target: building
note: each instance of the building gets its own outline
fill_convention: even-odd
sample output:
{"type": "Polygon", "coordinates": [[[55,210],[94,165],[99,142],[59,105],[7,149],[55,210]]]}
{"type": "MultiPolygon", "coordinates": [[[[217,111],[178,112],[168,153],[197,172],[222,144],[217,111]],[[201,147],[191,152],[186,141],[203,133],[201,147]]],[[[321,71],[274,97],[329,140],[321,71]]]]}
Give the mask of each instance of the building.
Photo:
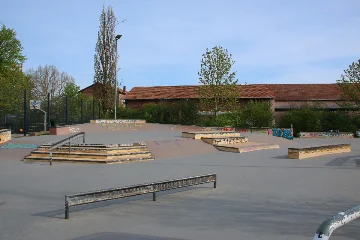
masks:
{"type": "MultiPolygon", "coordinates": [[[[144,105],[150,103],[156,103],[161,101],[172,102],[177,102],[186,100],[199,101],[199,96],[197,92],[198,86],[157,86],[155,87],[135,87],[130,90],[127,94],[125,99],[127,107],[136,108],[140,108],[144,105]]],[[[238,85],[237,87],[241,93],[239,101],[240,104],[246,104],[249,100],[254,99],[272,102],[274,98],[274,93],[270,91],[268,87],[264,86],[250,85],[238,85]]]]}
{"type": "MultiPolygon", "coordinates": [[[[79,91],[82,93],[86,96],[93,96],[95,88],[101,88],[102,84],[100,83],[95,83],[79,91]]],[[[119,88],[118,89],[118,104],[120,105],[124,105],[125,103],[125,96],[127,92],[126,91],[126,86],[123,86],[123,89],[119,88]]]]}
{"type": "MultiPolygon", "coordinates": [[[[312,102],[317,101],[322,103],[331,110],[339,109],[340,107],[335,103],[341,100],[341,93],[336,84],[253,84],[249,85],[237,85],[240,92],[240,104],[245,104],[250,100],[269,101],[272,105],[272,107],[275,112],[275,120],[277,123],[287,110],[288,111],[293,106],[299,105],[306,102],[312,102]]],[[[189,100],[198,101],[199,97],[196,90],[200,86],[159,86],[155,87],[134,87],[126,94],[125,101],[127,107],[136,108],[140,108],[145,104],[152,103],[156,103],[160,101],[176,102],[177,101],[189,100]]]]}

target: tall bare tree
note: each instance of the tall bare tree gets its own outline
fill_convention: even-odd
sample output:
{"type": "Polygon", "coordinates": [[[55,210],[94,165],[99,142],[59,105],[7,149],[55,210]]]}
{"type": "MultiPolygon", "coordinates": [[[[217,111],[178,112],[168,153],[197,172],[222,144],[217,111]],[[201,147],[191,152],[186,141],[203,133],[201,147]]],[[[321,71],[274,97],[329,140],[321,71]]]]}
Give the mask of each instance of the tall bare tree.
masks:
{"type": "Polygon", "coordinates": [[[232,55],[228,53],[228,51],[220,46],[214,46],[211,50],[207,49],[205,54],[203,54],[201,61],[201,67],[199,73],[198,71],[200,85],[198,89],[198,93],[200,98],[200,104],[202,109],[212,112],[215,119],[219,112],[233,110],[237,107],[237,100],[240,95],[237,85],[238,80],[235,80],[236,72],[231,72],[231,68],[235,62],[232,59],[232,55]]]}
{"type": "Polygon", "coordinates": [[[65,72],[61,72],[53,65],[45,65],[44,67],[40,66],[35,69],[31,69],[27,70],[27,74],[30,78],[34,86],[32,92],[33,96],[34,96],[41,100],[45,100],[47,96],[47,93],[50,93],[51,98],[52,97],[63,94],[66,86],[70,83],[75,83],[75,79],[71,76],[65,72]]]}
{"type": "MultiPolygon", "coordinates": [[[[108,110],[112,108],[114,101],[114,87],[117,86],[115,77],[118,70],[116,66],[117,58],[116,39],[115,28],[118,22],[112,7],[108,6],[106,10],[104,5],[102,11],[100,18],[100,22],[97,41],[95,49],[94,64],[95,75],[94,76],[94,83],[100,83],[98,88],[96,89],[95,96],[97,98],[102,102],[103,110],[108,110]]],[[[124,22],[125,20],[121,21],[124,22]]]]}

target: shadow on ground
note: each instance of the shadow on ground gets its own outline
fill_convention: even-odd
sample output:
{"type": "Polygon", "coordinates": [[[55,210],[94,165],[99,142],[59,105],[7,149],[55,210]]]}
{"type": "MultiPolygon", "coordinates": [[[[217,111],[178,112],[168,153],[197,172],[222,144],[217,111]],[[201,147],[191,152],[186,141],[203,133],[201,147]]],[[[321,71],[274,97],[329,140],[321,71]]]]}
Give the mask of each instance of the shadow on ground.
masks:
{"type": "Polygon", "coordinates": [[[154,236],[144,235],[133,234],[123,233],[117,233],[106,232],[102,233],[99,233],[81,237],[80,238],[70,239],[73,240],[112,240],[116,239],[137,240],[184,240],[182,239],[174,238],[170,238],[166,237],[166,238],[154,236]]]}
{"type": "Polygon", "coordinates": [[[359,166],[360,162],[360,155],[355,155],[357,156],[347,156],[335,158],[335,159],[327,163],[326,166],[342,166],[352,164],[352,165],[356,164],[356,166],[359,166]]]}

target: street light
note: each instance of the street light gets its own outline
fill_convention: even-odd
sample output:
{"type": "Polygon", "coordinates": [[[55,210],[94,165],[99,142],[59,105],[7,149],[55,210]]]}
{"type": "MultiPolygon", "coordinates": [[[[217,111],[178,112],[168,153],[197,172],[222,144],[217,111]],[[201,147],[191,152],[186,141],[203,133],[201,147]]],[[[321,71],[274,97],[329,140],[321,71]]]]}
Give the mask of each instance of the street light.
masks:
{"type": "Polygon", "coordinates": [[[114,79],[115,90],[114,107],[114,119],[116,119],[116,111],[117,95],[117,61],[118,57],[117,42],[122,36],[123,35],[116,35],[115,39],[116,41],[115,40],[116,46],[116,51],[115,68],[115,81],[114,79]]]}

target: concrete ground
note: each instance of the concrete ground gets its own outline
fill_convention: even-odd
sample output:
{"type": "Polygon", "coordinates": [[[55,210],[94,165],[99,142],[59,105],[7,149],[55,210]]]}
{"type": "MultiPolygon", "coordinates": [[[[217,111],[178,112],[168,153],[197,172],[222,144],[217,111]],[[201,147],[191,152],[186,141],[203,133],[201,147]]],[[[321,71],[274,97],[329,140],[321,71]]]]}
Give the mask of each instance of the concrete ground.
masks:
{"type": "MultiPolygon", "coordinates": [[[[102,132],[89,130],[86,137],[87,143],[118,143],[147,142],[157,159],[154,161],[112,165],[69,164],[55,163],[52,167],[45,163],[25,163],[21,161],[32,149],[0,149],[0,240],[25,239],[29,240],[56,239],[77,240],[95,240],[128,239],[132,240],[191,239],[197,240],[222,239],[300,240],[311,239],[319,225],[328,217],[360,203],[360,189],[359,178],[360,150],[359,139],[302,139],[288,140],[260,134],[243,133],[250,141],[280,144],[280,149],[275,149],[238,154],[218,151],[200,140],[185,140],[180,138],[181,133],[172,129],[157,131],[155,127],[150,130],[102,132]],[[214,189],[211,184],[165,192],[158,195],[156,203],[152,201],[151,195],[146,195],[70,208],[70,220],[64,220],[64,195],[80,192],[186,177],[210,173],[218,173],[218,188],[214,189]],[[287,147],[315,145],[328,143],[352,143],[352,152],[348,154],[339,154],[302,160],[286,159],[287,147]]],[[[360,218],[335,231],[331,239],[359,239],[360,231],[360,218]]],[[[64,136],[39,136],[13,139],[12,144],[39,144],[64,138],[64,136]]]]}

